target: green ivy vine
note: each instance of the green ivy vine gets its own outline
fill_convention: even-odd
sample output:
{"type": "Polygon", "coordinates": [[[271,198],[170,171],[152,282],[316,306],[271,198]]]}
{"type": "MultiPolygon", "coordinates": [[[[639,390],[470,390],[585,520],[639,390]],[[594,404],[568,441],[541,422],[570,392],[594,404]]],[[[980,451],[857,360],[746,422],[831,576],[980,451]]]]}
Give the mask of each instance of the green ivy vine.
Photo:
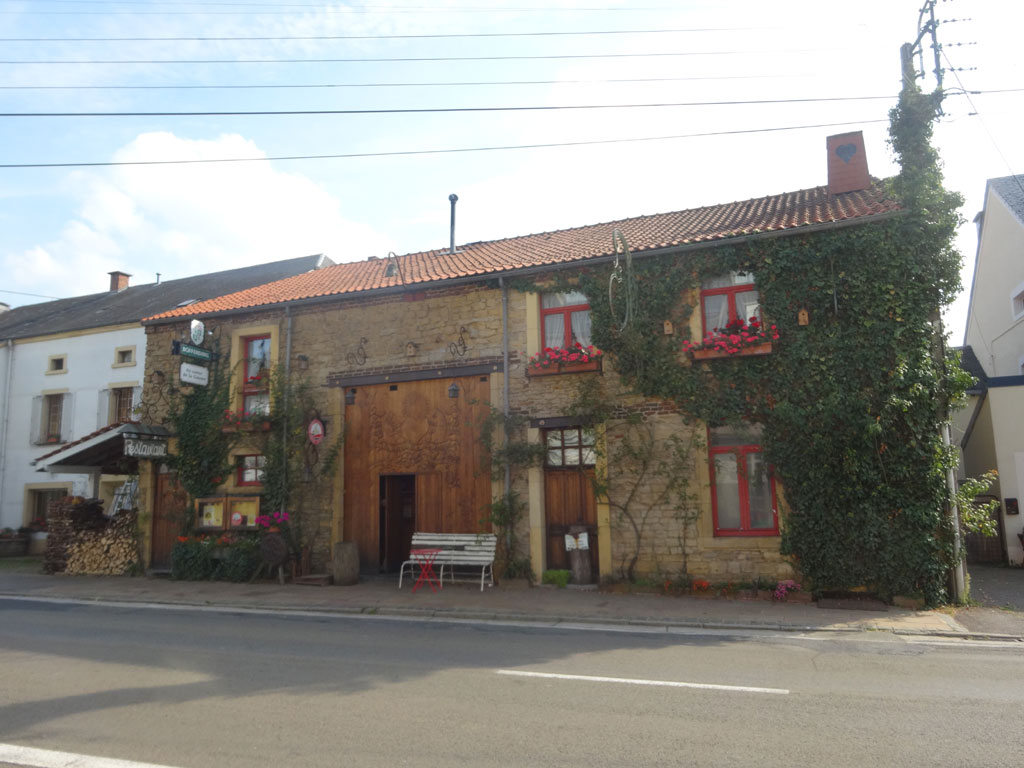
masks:
{"type": "MultiPolygon", "coordinates": [[[[231,373],[228,361],[220,354],[218,342],[213,351],[213,358],[209,365],[209,385],[170,390],[167,420],[177,438],[176,451],[168,456],[167,462],[177,473],[181,484],[189,498],[190,505],[195,499],[213,495],[224,478],[234,470],[229,456],[239,435],[221,432],[225,413],[230,410],[232,398],[231,373]]],[[[192,516],[187,515],[186,530],[194,523],[192,516]]]]}
{"type": "Polygon", "coordinates": [[[959,223],[960,197],[943,189],[938,158],[930,143],[934,100],[914,89],[906,89],[891,114],[891,145],[902,167],[889,191],[901,202],[902,213],[885,219],[827,231],[760,239],[668,257],[639,260],[633,264],[638,300],[630,325],[619,331],[620,309],[607,301],[610,268],[598,268],[558,276],[544,290],[565,290],[570,284],[590,295],[594,342],[607,353],[626,387],[645,396],[675,401],[683,412],[713,426],[750,421],[763,424],[765,452],[783,486],[790,511],[783,521],[782,548],[818,592],[867,586],[885,597],[901,594],[922,595],[931,605],[945,600],[947,577],[954,560],[945,473],[955,458],[941,443],[940,427],[970,381],[946,350],[938,313],[959,291],[960,256],[951,243],[959,223]],[[731,271],[753,273],[765,318],[776,325],[780,336],[771,355],[691,362],[680,349],[703,279],[731,271]],[[683,334],[667,335],[661,330],[666,319],[683,334]],[[810,324],[799,325],[799,310],[807,310],[810,324]]]}

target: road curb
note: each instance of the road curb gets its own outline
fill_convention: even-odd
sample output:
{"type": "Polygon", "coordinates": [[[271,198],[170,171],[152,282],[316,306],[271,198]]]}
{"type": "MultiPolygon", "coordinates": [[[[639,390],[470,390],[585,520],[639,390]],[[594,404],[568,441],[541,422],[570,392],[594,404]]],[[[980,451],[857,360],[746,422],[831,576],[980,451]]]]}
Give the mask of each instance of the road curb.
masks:
{"type": "Polygon", "coordinates": [[[825,633],[850,635],[855,633],[884,632],[899,636],[933,637],[965,640],[1024,643],[1024,636],[966,631],[915,629],[895,627],[830,627],[772,622],[737,622],[696,620],[668,620],[661,618],[578,616],[489,611],[370,605],[354,606],[281,606],[262,603],[251,605],[210,601],[143,599],[132,597],[77,596],[56,594],[36,595],[0,590],[0,596],[25,600],[72,602],[85,605],[118,604],[150,605],[230,611],[258,611],[270,613],[434,619],[439,620],[519,623],[552,627],[578,625],[594,626],[709,630],[720,631],[767,631],[791,633],[825,633]]]}

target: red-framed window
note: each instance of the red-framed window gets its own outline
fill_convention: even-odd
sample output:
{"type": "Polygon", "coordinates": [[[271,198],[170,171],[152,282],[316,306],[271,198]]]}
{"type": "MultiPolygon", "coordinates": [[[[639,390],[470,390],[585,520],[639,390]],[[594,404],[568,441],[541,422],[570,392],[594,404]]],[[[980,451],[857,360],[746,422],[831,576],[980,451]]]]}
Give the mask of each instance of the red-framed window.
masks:
{"type": "Polygon", "coordinates": [[[578,342],[583,348],[592,345],[590,306],[587,298],[583,293],[574,291],[566,293],[541,293],[541,327],[542,335],[541,344],[542,348],[568,348],[578,342]]]}
{"type": "Polygon", "coordinates": [[[760,443],[760,430],[755,427],[745,428],[721,427],[709,429],[710,474],[714,525],[714,535],[719,536],[770,536],[779,534],[775,482],[760,443]]]}
{"type": "Polygon", "coordinates": [[[248,415],[268,415],[270,411],[270,347],[271,339],[269,335],[245,337],[242,340],[244,358],[243,363],[244,372],[243,383],[243,412],[248,415]]]}
{"type": "Polygon", "coordinates": [[[261,485],[264,480],[265,455],[254,454],[256,455],[245,455],[237,457],[238,463],[236,484],[240,486],[248,486],[261,485]]]}
{"type": "Polygon", "coordinates": [[[731,322],[738,320],[748,322],[752,317],[761,318],[759,299],[752,274],[733,272],[705,280],[701,294],[701,301],[704,335],[712,334],[721,329],[731,322]]]}

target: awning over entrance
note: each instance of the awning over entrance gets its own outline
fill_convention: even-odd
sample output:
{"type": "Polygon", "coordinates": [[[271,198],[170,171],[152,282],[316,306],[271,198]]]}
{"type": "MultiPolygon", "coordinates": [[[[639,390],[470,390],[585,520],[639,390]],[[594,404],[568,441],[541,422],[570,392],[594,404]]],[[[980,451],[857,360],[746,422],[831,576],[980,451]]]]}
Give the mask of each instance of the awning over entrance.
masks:
{"type": "Polygon", "coordinates": [[[167,455],[167,442],[170,432],[163,427],[145,425],[133,422],[128,422],[107,426],[63,446],[36,459],[33,463],[39,472],[90,473],[118,474],[124,472],[126,461],[134,465],[139,458],[160,459],[167,455]]]}

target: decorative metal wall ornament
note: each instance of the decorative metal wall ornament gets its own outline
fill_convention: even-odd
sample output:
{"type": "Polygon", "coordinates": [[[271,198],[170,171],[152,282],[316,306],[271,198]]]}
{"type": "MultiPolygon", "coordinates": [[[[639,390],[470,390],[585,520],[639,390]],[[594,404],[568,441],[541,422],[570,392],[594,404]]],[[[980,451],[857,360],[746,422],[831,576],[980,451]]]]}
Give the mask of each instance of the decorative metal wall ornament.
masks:
{"type": "Polygon", "coordinates": [[[620,333],[625,330],[632,318],[637,289],[632,267],[632,257],[626,239],[620,230],[616,228],[613,232],[612,242],[615,259],[612,272],[609,278],[609,304],[612,316],[617,321],[621,318],[618,329],[620,333]],[[625,267],[620,261],[620,255],[624,256],[625,267]]]}
{"type": "Polygon", "coordinates": [[[449,344],[449,351],[453,357],[461,357],[465,356],[468,346],[465,340],[466,329],[463,325],[459,331],[459,335],[457,340],[449,344]]]}
{"type": "Polygon", "coordinates": [[[368,342],[367,337],[362,337],[359,341],[357,348],[354,352],[346,353],[346,362],[350,365],[356,365],[361,366],[366,363],[367,357],[365,346],[368,342]]]}

